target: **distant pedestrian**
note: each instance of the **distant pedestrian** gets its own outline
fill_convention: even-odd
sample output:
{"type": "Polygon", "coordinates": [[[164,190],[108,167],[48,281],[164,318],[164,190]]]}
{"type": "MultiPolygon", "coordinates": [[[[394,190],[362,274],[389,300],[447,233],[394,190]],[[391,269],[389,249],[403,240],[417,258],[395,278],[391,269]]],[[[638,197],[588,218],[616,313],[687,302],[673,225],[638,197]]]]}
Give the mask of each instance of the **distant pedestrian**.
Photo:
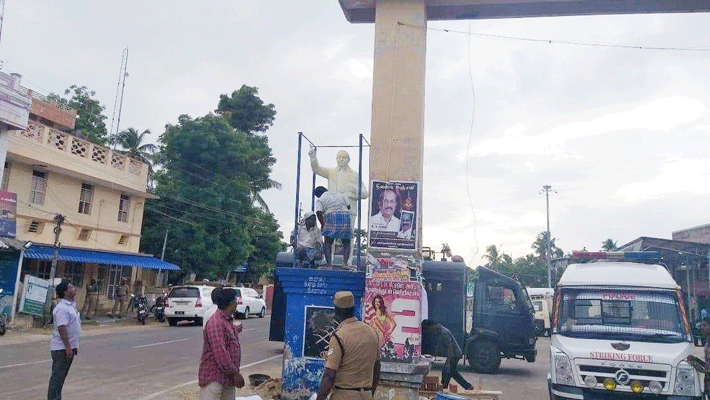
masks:
{"type": "Polygon", "coordinates": [[[215,313],[207,322],[203,332],[203,349],[198,372],[198,384],[200,388],[200,400],[231,400],[235,398],[236,388],[244,387],[244,377],[240,374],[241,352],[238,336],[240,329],[234,326],[232,318],[237,306],[236,290],[231,288],[224,288],[215,296],[218,309],[215,313]]]}
{"type": "Polygon", "coordinates": [[[115,317],[122,318],[122,313],[127,297],[130,287],[128,282],[128,278],[123,278],[120,286],[116,289],[114,305],[111,314],[108,316],[112,318],[115,317]]]}
{"type": "Polygon", "coordinates": [[[83,306],[81,312],[85,319],[89,320],[91,319],[92,307],[94,310],[95,313],[95,305],[97,301],[98,291],[98,287],[95,279],[91,279],[89,284],[86,287],[86,294],[83,306]]]}
{"type": "Polygon", "coordinates": [[[458,372],[458,364],[463,355],[463,353],[459,345],[450,330],[432,320],[422,320],[422,353],[427,354],[446,357],[446,361],[442,373],[442,384],[444,388],[448,388],[451,377],[455,380],[466,390],[472,390],[473,386],[458,372]]]}
{"type": "Polygon", "coordinates": [[[52,359],[52,367],[47,396],[48,400],[61,400],[61,394],[64,383],[74,357],[78,354],[79,340],[81,332],[80,315],[76,308],[76,304],[74,300],[76,293],[76,288],[70,283],[64,281],[55,287],[56,296],[60,299],[53,311],[53,320],[54,328],[50,343],[50,351],[52,359]]]}

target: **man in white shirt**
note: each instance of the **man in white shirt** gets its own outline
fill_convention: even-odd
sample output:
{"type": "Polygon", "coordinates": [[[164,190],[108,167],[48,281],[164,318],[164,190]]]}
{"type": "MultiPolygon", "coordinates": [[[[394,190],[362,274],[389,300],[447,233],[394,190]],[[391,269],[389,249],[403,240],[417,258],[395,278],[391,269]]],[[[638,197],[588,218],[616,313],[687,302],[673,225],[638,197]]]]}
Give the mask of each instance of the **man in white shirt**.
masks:
{"type": "Polygon", "coordinates": [[[400,232],[400,219],[394,216],[394,214],[399,205],[398,196],[394,190],[390,189],[386,189],[381,192],[377,205],[378,205],[379,212],[370,218],[370,228],[371,232],[400,232]]]}
{"type": "Polygon", "coordinates": [[[80,314],[76,308],[76,304],[74,300],[76,294],[76,290],[75,286],[63,280],[55,289],[56,295],[60,299],[53,311],[53,320],[54,330],[50,342],[50,349],[52,360],[52,370],[48,390],[47,400],[61,400],[61,394],[64,383],[74,357],[78,353],[79,339],[81,333],[80,314]]]}
{"type": "Polygon", "coordinates": [[[323,256],[323,242],[321,230],[316,223],[316,215],[311,211],[307,211],[303,216],[302,220],[298,224],[293,235],[291,235],[291,243],[294,248],[295,255],[299,266],[303,267],[304,263],[308,267],[315,268],[315,261],[321,260],[323,256]]]}
{"type": "Polygon", "coordinates": [[[316,206],[316,213],[320,222],[323,227],[323,235],[325,239],[325,255],[327,268],[332,268],[332,246],[334,239],[340,239],[343,245],[343,255],[344,261],[343,266],[347,266],[351,250],[350,244],[353,233],[351,220],[347,202],[343,196],[338,193],[330,192],[322,185],[314,189],[314,193],[318,200],[316,206]]]}

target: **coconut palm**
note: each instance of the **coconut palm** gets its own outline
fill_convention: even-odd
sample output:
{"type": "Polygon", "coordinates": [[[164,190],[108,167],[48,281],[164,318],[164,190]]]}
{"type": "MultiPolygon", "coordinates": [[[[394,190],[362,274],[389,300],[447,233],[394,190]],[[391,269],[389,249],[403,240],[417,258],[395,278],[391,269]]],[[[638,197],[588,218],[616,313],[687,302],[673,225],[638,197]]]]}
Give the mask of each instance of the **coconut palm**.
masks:
{"type": "Polygon", "coordinates": [[[501,266],[505,266],[512,265],[513,261],[511,256],[500,252],[496,245],[491,245],[486,248],[487,253],[482,256],[484,259],[488,261],[488,265],[493,269],[496,269],[501,266]]]}
{"type": "Polygon", "coordinates": [[[618,250],[617,242],[614,241],[610,238],[609,238],[602,242],[602,250],[607,251],[614,251],[618,250]]]}
{"type": "Polygon", "coordinates": [[[114,143],[119,144],[123,149],[122,153],[130,157],[141,161],[147,164],[149,168],[149,174],[152,175],[153,173],[152,163],[154,159],[154,154],[157,152],[158,148],[155,144],[149,143],[144,143],[147,136],[151,134],[150,130],[147,129],[140,133],[134,128],[129,128],[118,133],[113,139],[114,143]]]}

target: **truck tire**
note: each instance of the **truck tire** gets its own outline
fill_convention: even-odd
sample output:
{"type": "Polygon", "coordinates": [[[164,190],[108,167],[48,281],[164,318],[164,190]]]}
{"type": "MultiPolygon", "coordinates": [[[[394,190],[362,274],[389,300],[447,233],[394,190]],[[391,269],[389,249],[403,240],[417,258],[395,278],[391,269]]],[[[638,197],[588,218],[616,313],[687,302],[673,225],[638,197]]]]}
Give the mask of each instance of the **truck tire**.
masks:
{"type": "Polygon", "coordinates": [[[501,357],[500,350],[495,342],[486,339],[474,342],[469,348],[469,353],[467,356],[470,364],[473,368],[475,370],[482,373],[495,373],[498,371],[501,361],[501,357]]]}
{"type": "Polygon", "coordinates": [[[172,327],[177,326],[178,320],[177,318],[172,318],[168,317],[167,319],[170,327],[171,326],[172,327]]]}

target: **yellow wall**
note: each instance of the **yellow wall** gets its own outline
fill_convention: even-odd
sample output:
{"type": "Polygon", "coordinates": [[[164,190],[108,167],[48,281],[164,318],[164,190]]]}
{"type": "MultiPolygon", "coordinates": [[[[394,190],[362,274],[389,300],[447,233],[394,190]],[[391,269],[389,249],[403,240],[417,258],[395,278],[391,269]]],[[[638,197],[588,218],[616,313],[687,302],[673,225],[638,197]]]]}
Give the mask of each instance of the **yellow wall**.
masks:
{"type": "Polygon", "coordinates": [[[63,214],[66,218],[60,238],[62,246],[106,251],[138,253],[145,199],[153,196],[146,193],[147,165],[141,163],[141,174],[108,166],[46,144],[46,140],[41,141],[20,134],[18,130],[10,136],[7,159],[10,165],[8,186],[7,190],[17,194],[17,239],[50,245],[54,243],[53,219],[56,214],[63,214]],[[47,173],[44,205],[29,204],[29,197],[33,168],[47,173]],[[92,184],[94,188],[90,215],[80,214],[78,210],[82,183],[92,184]],[[122,193],[131,197],[127,223],[118,221],[119,200],[122,193]],[[31,220],[45,222],[41,234],[27,232],[31,220]],[[81,229],[91,229],[89,240],[78,240],[81,229]],[[125,245],[118,244],[121,235],[127,235],[128,239],[125,245]]]}

